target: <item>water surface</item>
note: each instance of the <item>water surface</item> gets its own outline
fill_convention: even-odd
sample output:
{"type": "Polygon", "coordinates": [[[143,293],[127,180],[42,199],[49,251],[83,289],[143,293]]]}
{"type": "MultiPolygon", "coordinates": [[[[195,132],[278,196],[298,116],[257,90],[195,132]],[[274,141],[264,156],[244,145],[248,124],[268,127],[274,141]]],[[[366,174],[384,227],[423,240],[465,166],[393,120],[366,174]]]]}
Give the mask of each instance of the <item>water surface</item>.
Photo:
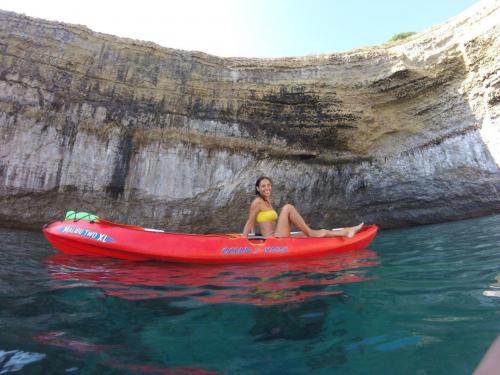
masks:
{"type": "Polygon", "coordinates": [[[63,255],[52,249],[39,233],[1,229],[0,288],[0,373],[45,374],[280,374],[470,374],[500,331],[500,215],[479,219],[393,231],[382,231],[368,250],[299,262],[284,262],[244,265],[205,266],[144,262],[129,262],[104,258],[63,255]]]}

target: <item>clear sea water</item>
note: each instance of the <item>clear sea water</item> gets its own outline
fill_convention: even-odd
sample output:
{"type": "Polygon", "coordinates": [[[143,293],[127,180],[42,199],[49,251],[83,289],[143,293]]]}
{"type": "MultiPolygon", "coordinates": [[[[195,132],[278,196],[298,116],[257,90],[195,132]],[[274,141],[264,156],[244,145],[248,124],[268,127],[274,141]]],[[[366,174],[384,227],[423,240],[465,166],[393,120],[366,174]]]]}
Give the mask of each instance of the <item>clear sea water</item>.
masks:
{"type": "Polygon", "coordinates": [[[51,248],[40,233],[0,229],[0,374],[160,374],[183,375],[228,374],[471,374],[500,331],[500,215],[472,220],[381,232],[369,249],[305,262],[286,262],[251,265],[202,266],[161,263],[136,263],[103,258],[92,258],[61,255],[51,248]]]}

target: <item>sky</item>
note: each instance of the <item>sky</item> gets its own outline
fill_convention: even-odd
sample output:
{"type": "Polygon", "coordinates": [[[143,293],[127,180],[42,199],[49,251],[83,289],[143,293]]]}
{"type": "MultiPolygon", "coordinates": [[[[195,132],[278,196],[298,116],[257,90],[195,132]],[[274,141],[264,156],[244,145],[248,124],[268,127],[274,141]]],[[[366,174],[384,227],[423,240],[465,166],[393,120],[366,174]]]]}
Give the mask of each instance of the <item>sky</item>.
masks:
{"type": "Polygon", "coordinates": [[[84,25],[95,31],[136,39],[154,42],[165,47],[199,51],[224,57],[234,56],[245,57],[270,57],[301,56],[348,51],[355,48],[384,43],[396,33],[411,31],[419,32],[459,14],[478,0],[422,0],[409,2],[400,0],[176,0],[91,0],[79,1],[57,0],[0,0],[0,8],[44,19],[84,25]]]}

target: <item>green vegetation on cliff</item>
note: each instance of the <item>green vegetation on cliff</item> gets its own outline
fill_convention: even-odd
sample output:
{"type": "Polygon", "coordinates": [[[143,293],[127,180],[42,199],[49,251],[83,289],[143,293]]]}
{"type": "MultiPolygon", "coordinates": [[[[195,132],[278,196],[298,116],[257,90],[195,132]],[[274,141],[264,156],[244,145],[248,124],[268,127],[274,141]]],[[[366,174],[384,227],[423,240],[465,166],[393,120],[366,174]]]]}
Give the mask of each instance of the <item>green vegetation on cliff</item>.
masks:
{"type": "Polygon", "coordinates": [[[400,41],[405,39],[417,33],[415,32],[402,32],[394,35],[388,40],[388,44],[389,43],[400,41]]]}

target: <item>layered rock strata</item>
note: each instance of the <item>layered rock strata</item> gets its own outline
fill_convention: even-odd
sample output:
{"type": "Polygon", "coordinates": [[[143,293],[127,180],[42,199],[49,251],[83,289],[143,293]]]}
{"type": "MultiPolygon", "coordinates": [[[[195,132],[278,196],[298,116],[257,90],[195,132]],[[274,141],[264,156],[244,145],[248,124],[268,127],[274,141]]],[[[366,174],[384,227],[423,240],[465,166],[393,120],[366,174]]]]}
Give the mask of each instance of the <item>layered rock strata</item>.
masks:
{"type": "Polygon", "coordinates": [[[262,173],[274,179],[275,206],[292,201],[313,226],[337,226],[362,220],[388,227],[439,222],[500,212],[500,58],[500,2],[484,0],[457,17],[397,44],[378,46],[328,55],[272,59],[221,58],[201,53],[164,48],[154,44],[96,33],[84,27],[46,21],[0,11],[0,225],[36,227],[59,218],[68,209],[86,210],[113,220],[173,230],[200,232],[241,230],[253,192],[253,182],[262,173]]]}

